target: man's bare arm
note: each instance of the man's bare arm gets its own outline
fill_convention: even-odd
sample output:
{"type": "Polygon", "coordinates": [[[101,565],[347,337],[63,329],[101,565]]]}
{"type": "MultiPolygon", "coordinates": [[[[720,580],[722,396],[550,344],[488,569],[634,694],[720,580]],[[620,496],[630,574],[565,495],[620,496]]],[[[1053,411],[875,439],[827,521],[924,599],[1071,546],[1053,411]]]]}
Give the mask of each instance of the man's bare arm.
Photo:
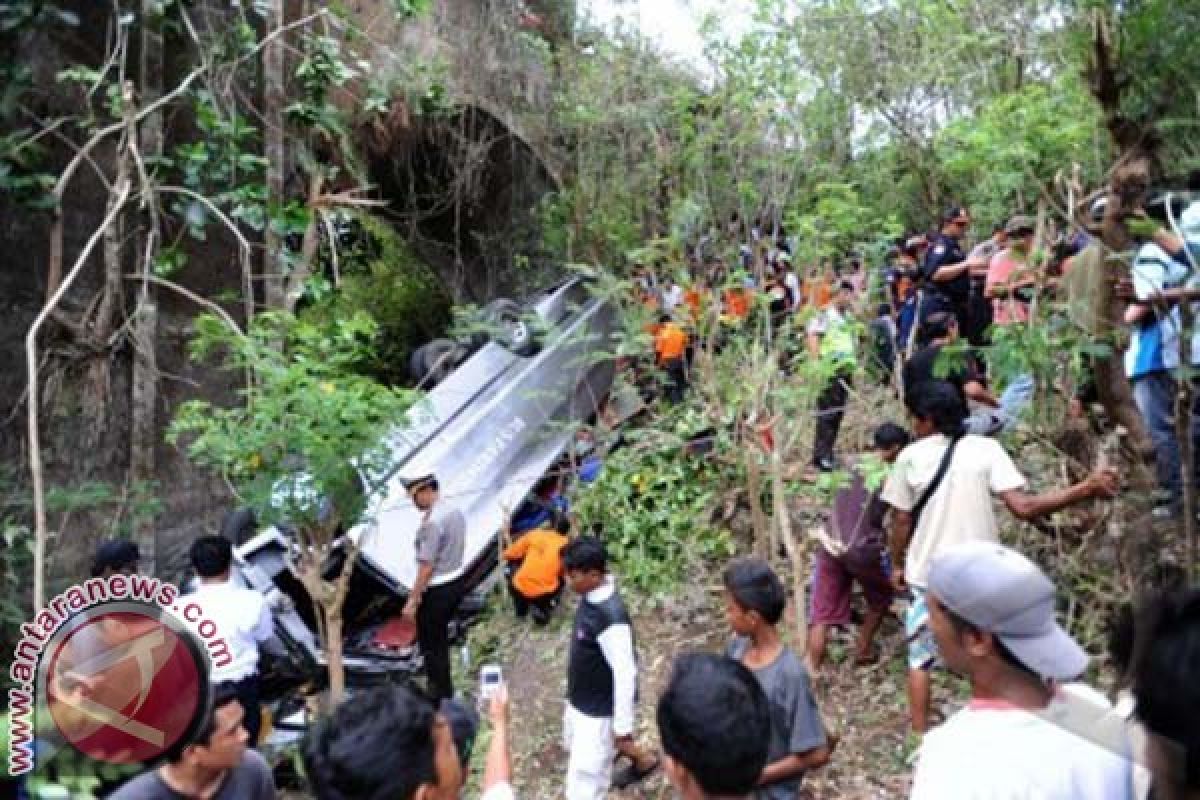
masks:
{"type": "Polygon", "coordinates": [[[1033,495],[1019,489],[1004,492],[1000,495],[1006,506],[1014,516],[1026,521],[1042,517],[1094,497],[1111,497],[1116,493],[1118,480],[1116,469],[1105,468],[1095,471],[1084,480],[1071,486],[1033,495]]]}
{"type": "Polygon", "coordinates": [[[403,615],[415,617],[418,608],[425,592],[432,579],[434,567],[432,563],[419,563],[417,576],[403,610],[403,615]]]}
{"type": "Polygon", "coordinates": [[[758,781],[758,786],[769,786],[802,775],[807,771],[821,767],[829,763],[832,751],[828,745],[822,745],[807,752],[790,754],[765,766],[758,781]]]}
{"type": "Polygon", "coordinates": [[[903,571],[909,545],[913,531],[913,519],[910,511],[903,511],[893,506],[891,513],[891,533],[889,543],[891,555],[893,574],[893,582],[898,588],[904,586],[904,576],[903,571]]]}
{"type": "Polygon", "coordinates": [[[965,383],[963,387],[964,393],[969,399],[981,404],[997,409],[1000,405],[999,400],[979,382],[972,380],[965,383]]]}

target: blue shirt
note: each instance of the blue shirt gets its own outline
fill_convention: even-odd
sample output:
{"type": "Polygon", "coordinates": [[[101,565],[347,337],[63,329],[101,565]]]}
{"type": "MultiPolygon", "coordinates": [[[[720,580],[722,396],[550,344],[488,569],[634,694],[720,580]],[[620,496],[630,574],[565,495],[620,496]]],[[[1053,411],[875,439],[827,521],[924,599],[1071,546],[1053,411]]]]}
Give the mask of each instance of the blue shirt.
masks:
{"type": "Polygon", "coordinates": [[[1149,316],[1133,327],[1131,340],[1125,354],[1125,367],[1127,378],[1136,379],[1152,373],[1166,369],[1163,353],[1163,339],[1160,322],[1156,316],[1149,316]]]}
{"type": "MultiPolygon", "coordinates": [[[[1125,361],[1127,376],[1137,378],[1155,371],[1178,368],[1181,364],[1181,345],[1182,321],[1180,310],[1176,304],[1163,316],[1157,316],[1142,326],[1135,326],[1133,338],[1127,351],[1125,361]]],[[[1185,254],[1180,262],[1152,241],[1140,246],[1133,263],[1132,274],[1135,293],[1138,301],[1150,303],[1155,295],[1167,289],[1200,286],[1200,272],[1193,274],[1185,254]]],[[[1193,326],[1191,365],[1200,364],[1200,325],[1193,326]]],[[[1194,255],[1200,252],[1200,236],[1188,230],[1186,242],[1187,248],[1194,255]]]]}

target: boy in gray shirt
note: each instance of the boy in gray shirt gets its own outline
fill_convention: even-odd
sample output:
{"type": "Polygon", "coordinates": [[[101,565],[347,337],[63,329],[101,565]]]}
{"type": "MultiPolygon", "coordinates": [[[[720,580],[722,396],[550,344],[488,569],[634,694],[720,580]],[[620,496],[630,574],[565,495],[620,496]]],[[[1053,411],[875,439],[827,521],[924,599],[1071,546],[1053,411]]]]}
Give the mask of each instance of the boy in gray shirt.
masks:
{"type": "Polygon", "coordinates": [[[209,719],[191,742],[180,743],[167,753],[166,763],[129,781],[110,796],[110,800],[178,800],[182,798],[208,797],[214,800],[274,800],[276,795],[271,770],[261,755],[246,746],[248,735],[242,724],[243,712],[232,690],[222,687],[217,692],[209,719]]]}
{"type": "Polygon", "coordinates": [[[750,669],[766,695],[771,713],[771,721],[767,763],[759,778],[754,800],[795,800],[805,772],[828,763],[835,743],[826,736],[807,672],[800,660],[781,640],[776,628],[786,606],[786,593],[779,579],[765,562],[757,559],[747,559],[731,564],[724,573],[726,613],[735,637],[726,654],[750,669]]]}

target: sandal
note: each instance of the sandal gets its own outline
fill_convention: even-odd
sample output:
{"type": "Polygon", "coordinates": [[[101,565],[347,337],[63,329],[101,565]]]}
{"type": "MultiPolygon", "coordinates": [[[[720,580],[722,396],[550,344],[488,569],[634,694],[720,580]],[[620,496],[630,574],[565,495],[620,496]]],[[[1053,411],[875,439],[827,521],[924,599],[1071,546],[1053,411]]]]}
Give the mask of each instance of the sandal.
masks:
{"type": "Polygon", "coordinates": [[[612,783],[613,787],[617,789],[624,789],[643,780],[661,767],[661,758],[656,755],[652,764],[642,771],[637,768],[636,764],[632,763],[624,767],[613,776],[612,783]]]}

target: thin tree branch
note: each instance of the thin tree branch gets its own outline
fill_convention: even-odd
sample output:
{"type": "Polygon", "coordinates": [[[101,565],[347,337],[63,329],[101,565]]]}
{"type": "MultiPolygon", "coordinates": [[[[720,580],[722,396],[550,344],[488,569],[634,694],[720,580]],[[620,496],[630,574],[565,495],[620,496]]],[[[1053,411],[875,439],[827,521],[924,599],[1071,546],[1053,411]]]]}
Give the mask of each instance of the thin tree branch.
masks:
{"type": "Polygon", "coordinates": [[[102,223],[91,235],[67,276],[56,289],[35,319],[26,336],[25,346],[27,363],[29,456],[33,485],[35,514],[34,569],[34,614],[42,608],[44,597],[45,560],[47,529],[43,471],[40,446],[37,356],[37,335],[41,327],[81,272],[93,250],[121,212],[131,192],[130,182],[126,180],[115,187],[116,197],[102,223]]]}

